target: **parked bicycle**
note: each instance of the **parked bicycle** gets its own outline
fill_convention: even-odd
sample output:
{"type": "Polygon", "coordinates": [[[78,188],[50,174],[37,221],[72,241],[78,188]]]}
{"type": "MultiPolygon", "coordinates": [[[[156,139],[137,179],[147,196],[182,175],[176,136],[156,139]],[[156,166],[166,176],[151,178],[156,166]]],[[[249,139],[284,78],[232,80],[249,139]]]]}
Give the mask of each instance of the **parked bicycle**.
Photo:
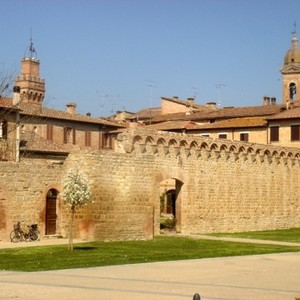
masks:
{"type": "Polygon", "coordinates": [[[40,238],[40,233],[38,229],[37,224],[28,225],[28,232],[24,232],[22,228],[21,227],[21,222],[16,222],[18,223],[14,225],[14,228],[10,235],[11,242],[18,243],[16,242],[25,241],[38,241],[40,238]]]}

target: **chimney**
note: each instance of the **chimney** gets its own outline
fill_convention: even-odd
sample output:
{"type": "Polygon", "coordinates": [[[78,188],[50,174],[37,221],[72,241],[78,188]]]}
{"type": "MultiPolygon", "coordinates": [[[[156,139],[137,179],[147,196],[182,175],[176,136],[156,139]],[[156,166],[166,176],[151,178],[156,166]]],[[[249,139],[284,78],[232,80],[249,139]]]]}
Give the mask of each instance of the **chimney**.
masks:
{"type": "Polygon", "coordinates": [[[87,111],[86,116],[91,117],[91,113],[89,111],[88,113],[87,111]]]}
{"type": "Polygon", "coordinates": [[[216,102],[207,102],[206,106],[212,109],[216,109],[217,107],[216,102]]]}
{"type": "Polygon", "coordinates": [[[66,105],[66,112],[71,114],[74,115],[76,114],[76,103],[72,102],[71,102],[67,104],[66,105]]]}
{"type": "Polygon", "coordinates": [[[18,86],[14,86],[13,89],[13,105],[16,105],[20,103],[20,87],[18,86]]]}
{"type": "Polygon", "coordinates": [[[270,105],[270,97],[266,96],[264,96],[263,99],[263,105],[265,106],[270,105]]]}
{"type": "Polygon", "coordinates": [[[276,97],[272,97],[271,100],[271,105],[276,105],[276,97]]]}

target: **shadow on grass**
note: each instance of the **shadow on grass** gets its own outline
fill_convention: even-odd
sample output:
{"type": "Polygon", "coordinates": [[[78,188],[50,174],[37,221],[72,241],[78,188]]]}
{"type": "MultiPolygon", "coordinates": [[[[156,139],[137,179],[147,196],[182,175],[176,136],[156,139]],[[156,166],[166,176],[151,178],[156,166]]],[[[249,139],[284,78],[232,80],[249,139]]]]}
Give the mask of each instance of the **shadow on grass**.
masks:
{"type": "Polygon", "coordinates": [[[92,250],[97,249],[97,247],[89,246],[74,246],[74,250],[85,250],[83,251],[88,250],[92,250]]]}

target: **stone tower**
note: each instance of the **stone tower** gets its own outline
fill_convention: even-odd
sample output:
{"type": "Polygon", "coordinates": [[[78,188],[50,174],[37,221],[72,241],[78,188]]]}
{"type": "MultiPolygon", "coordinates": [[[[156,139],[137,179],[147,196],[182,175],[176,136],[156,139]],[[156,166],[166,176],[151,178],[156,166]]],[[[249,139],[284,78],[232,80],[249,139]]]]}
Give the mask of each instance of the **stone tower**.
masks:
{"type": "Polygon", "coordinates": [[[20,89],[20,94],[21,102],[26,103],[30,103],[35,104],[41,106],[45,95],[45,80],[39,77],[39,71],[40,63],[36,56],[36,50],[34,49],[32,40],[25,56],[21,61],[21,75],[16,77],[15,86],[18,86],[20,89]]]}
{"type": "Polygon", "coordinates": [[[293,32],[292,43],[291,48],[286,52],[284,59],[284,64],[281,70],[282,75],[283,89],[282,103],[287,105],[292,102],[300,100],[300,50],[298,46],[298,39],[295,31],[293,32]]]}

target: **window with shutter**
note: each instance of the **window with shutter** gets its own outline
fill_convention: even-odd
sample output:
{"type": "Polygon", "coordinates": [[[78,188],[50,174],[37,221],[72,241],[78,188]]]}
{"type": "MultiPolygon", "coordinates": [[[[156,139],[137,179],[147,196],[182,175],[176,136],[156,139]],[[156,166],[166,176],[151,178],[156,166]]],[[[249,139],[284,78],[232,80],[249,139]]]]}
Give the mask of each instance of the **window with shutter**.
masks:
{"type": "Polygon", "coordinates": [[[218,135],[219,139],[227,139],[227,134],[223,133],[222,133],[218,135]]]}
{"type": "Polygon", "coordinates": [[[240,141],[248,141],[249,139],[249,134],[247,133],[240,133],[240,141]]]}
{"type": "Polygon", "coordinates": [[[279,141],[279,126],[274,126],[270,127],[270,141],[272,142],[279,141]]]}
{"type": "Polygon", "coordinates": [[[300,133],[299,128],[300,126],[298,125],[291,125],[291,141],[299,141],[300,139],[300,133]]]}
{"type": "Polygon", "coordinates": [[[72,129],[71,127],[70,130],[71,130],[73,134],[73,138],[72,142],[75,146],[76,142],[76,132],[75,128],[72,129]]]}
{"type": "Polygon", "coordinates": [[[64,127],[63,137],[63,141],[65,144],[68,143],[68,128],[66,127],[64,127]]]}
{"type": "Polygon", "coordinates": [[[46,139],[50,141],[53,141],[53,125],[47,124],[47,134],[46,139]]]}
{"type": "Polygon", "coordinates": [[[85,134],[85,145],[86,147],[90,147],[91,145],[91,132],[90,131],[86,131],[85,134]]]}

